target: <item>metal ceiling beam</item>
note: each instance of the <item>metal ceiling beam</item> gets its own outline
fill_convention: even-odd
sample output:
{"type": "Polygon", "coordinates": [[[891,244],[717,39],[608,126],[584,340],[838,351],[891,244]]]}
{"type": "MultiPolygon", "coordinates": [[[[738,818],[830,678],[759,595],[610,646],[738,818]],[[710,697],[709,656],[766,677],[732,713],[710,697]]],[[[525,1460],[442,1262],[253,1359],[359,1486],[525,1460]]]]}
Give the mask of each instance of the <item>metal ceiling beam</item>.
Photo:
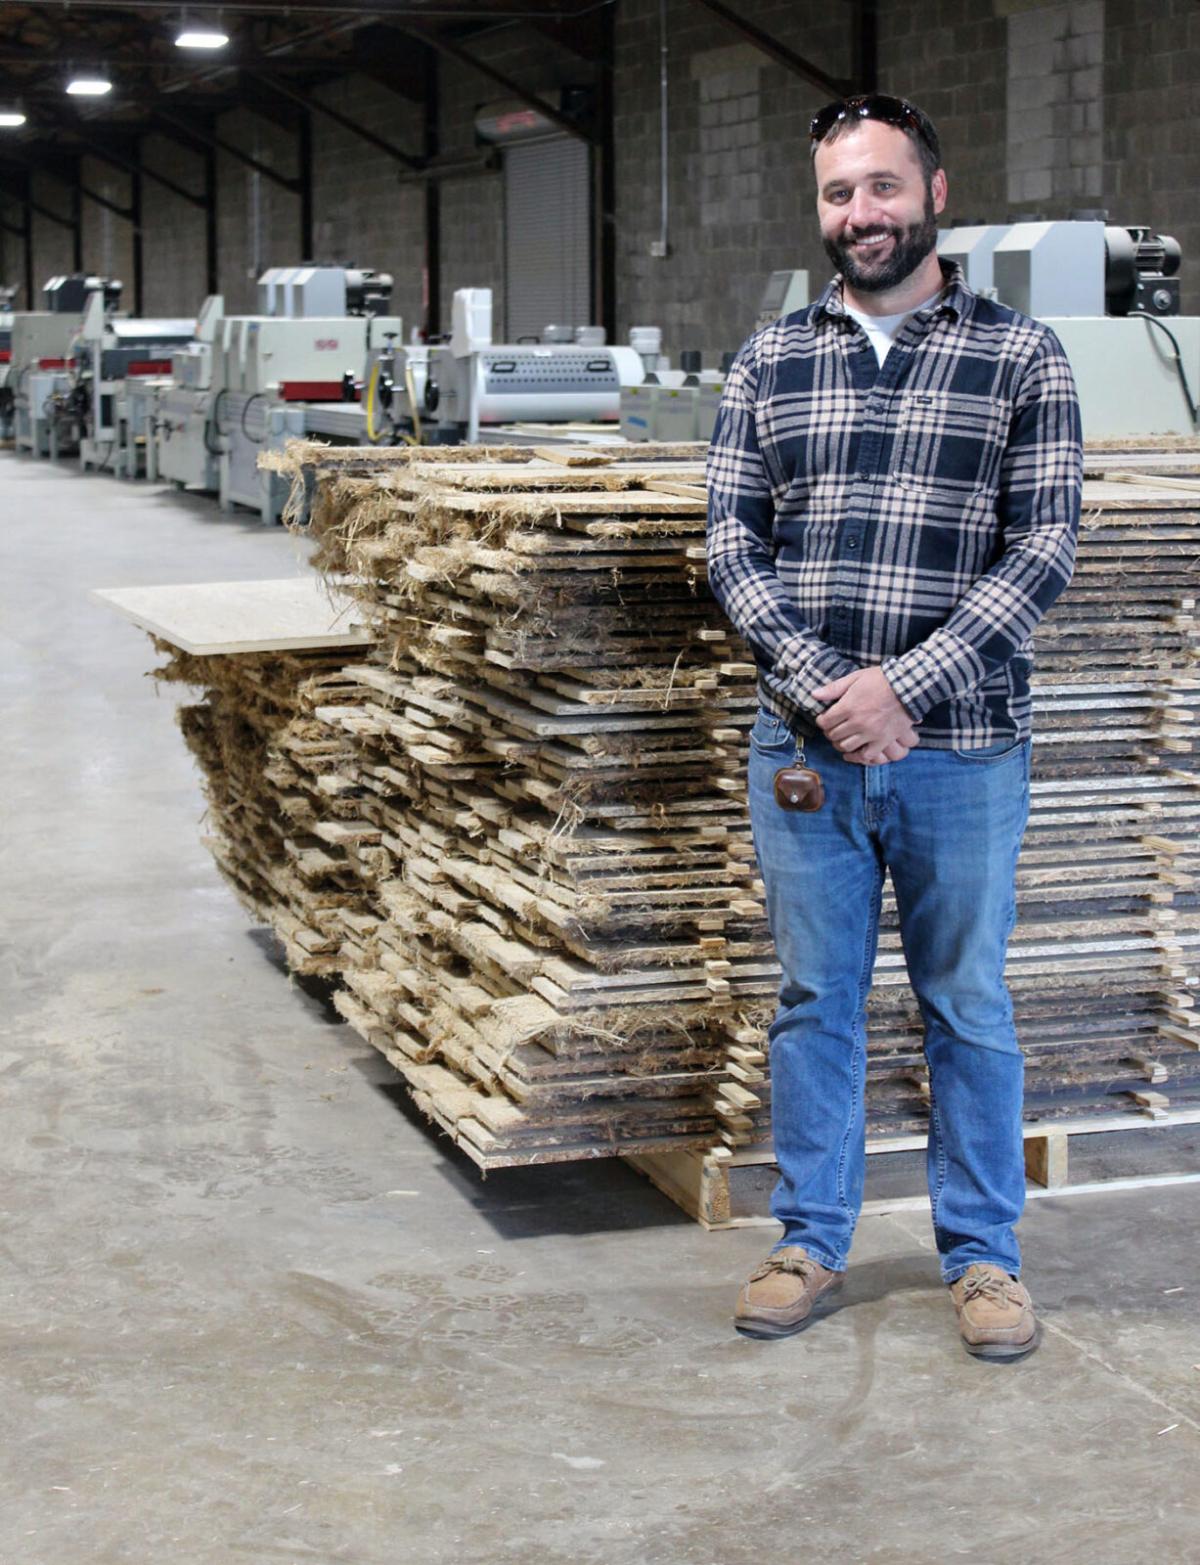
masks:
{"type": "MultiPolygon", "coordinates": [[[[120,72],[128,71],[171,70],[187,74],[213,76],[232,70],[252,70],[267,73],[286,71],[312,71],[327,70],[349,64],[351,56],[340,57],[285,53],[241,53],[233,51],[223,55],[219,65],[208,59],[192,62],[169,55],[130,55],[104,49],[104,65],[120,72]]],[[[16,45],[0,41],[0,66],[40,65],[52,69],[60,69],[56,61],[47,59],[46,51],[33,48],[18,49],[16,45]]]]}
{"type": "Polygon", "coordinates": [[[527,24],[538,34],[590,64],[602,59],[604,54],[604,20],[613,14],[614,7],[607,6],[601,9],[590,8],[578,17],[561,17],[557,20],[548,20],[543,16],[527,24]]]}
{"type": "MultiPolygon", "coordinates": [[[[347,35],[354,37],[361,26],[361,21],[340,21],[319,26],[309,26],[272,45],[264,45],[258,58],[264,62],[281,57],[293,57],[290,52],[302,45],[319,44],[324,40],[347,35]]],[[[202,66],[197,61],[190,73],[172,78],[162,84],[162,93],[171,94],[192,89],[196,84],[219,78],[228,68],[219,63],[202,66]]],[[[331,62],[326,57],[323,63],[328,67],[331,62]]]]}
{"type": "Polygon", "coordinates": [[[852,57],[855,67],[855,90],[865,92],[877,91],[878,85],[878,0],[855,0],[852,24],[852,57]]]}
{"type": "Polygon", "coordinates": [[[248,111],[268,120],[288,135],[294,137],[298,135],[303,114],[297,110],[297,100],[303,109],[307,108],[306,100],[284,94],[274,83],[253,79],[249,74],[238,71],[236,82],[237,103],[248,111]]]}
{"type": "Polygon", "coordinates": [[[414,29],[396,27],[396,31],[418,39],[441,53],[478,72],[569,134],[590,144],[595,144],[596,136],[572,118],[488,63],[480,59],[458,45],[431,33],[418,32],[414,29]]]}
{"type": "MultiPolygon", "coordinates": [[[[135,222],[135,211],[133,207],[123,207],[117,203],[80,183],[78,187],[82,197],[110,211],[124,220],[133,223],[135,222]]],[[[137,177],[131,174],[131,178],[137,177]]]]}
{"type": "MultiPolygon", "coordinates": [[[[423,285],[424,325],[426,340],[431,341],[441,331],[441,273],[442,269],[441,222],[442,211],[441,186],[439,180],[428,180],[423,194],[424,220],[423,285]]],[[[440,62],[435,51],[427,48],[423,53],[425,62],[425,98],[423,108],[423,133],[424,159],[427,164],[440,156],[440,62]]]]}
{"type": "Polygon", "coordinates": [[[827,92],[834,98],[841,97],[853,90],[854,84],[850,81],[833,77],[761,29],[746,20],[720,0],[693,0],[693,3],[710,12],[759,50],[785,69],[827,92]]]}
{"type": "MultiPolygon", "coordinates": [[[[254,171],[294,194],[300,194],[301,183],[299,179],[287,177],[253,157],[222,137],[194,128],[174,115],[160,108],[154,111],[153,121],[165,127],[170,126],[198,146],[223,151],[254,171]]],[[[253,103],[245,102],[241,106],[253,110],[253,103]]]]}
{"type": "Polygon", "coordinates": [[[13,190],[0,186],[0,195],[57,225],[74,231],[77,226],[73,218],[65,218],[40,204],[27,195],[19,195],[13,190]]]}
{"type": "MultiPolygon", "coordinates": [[[[546,17],[572,19],[586,13],[596,1],[590,0],[572,7],[561,6],[549,11],[535,4],[462,7],[413,5],[413,0],[369,0],[352,3],[346,0],[274,0],[218,0],[217,8],[227,14],[255,15],[283,20],[290,14],[306,13],[407,16],[416,20],[433,19],[461,21],[533,20],[546,17]]],[[[179,15],[181,0],[123,0],[117,5],[111,0],[57,0],[64,13],[101,9],[111,12],[119,10],[154,12],[179,15]]],[[[43,0],[42,9],[48,11],[52,8],[43,0]]]]}
{"type": "Polygon", "coordinates": [[[415,103],[425,103],[428,80],[425,65],[428,55],[427,47],[413,48],[411,39],[389,27],[374,24],[357,30],[352,36],[352,70],[362,74],[415,103]]]}
{"type": "Polygon", "coordinates": [[[305,96],[279,83],[263,84],[279,95],[328,119],[409,169],[416,170],[422,166],[422,161],[345,115],[312,96],[305,96]]]}
{"type": "Polygon", "coordinates": [[[46,159],[16,147],[5,150],[4,157],[8,160],[20,164],[24,169],[38,172],[74,190],[77,186],[81,197],[112,212],[126,221],[133,221],[133,209],[124,207],[86,186],[72,173],[68,173],[46,159]]]}
{"type": "Polygon", "coordinates": [[[59,114],[58,123],[73,131],[84,141],[88,154],[132,174],[138,173],[192,204],[202,208],[205,204],[204,199],[180,185],[170,178],[148,168],[141,167],[134,159],[111,146],[97,135],[95,127],[74,117],[59,114]]]}

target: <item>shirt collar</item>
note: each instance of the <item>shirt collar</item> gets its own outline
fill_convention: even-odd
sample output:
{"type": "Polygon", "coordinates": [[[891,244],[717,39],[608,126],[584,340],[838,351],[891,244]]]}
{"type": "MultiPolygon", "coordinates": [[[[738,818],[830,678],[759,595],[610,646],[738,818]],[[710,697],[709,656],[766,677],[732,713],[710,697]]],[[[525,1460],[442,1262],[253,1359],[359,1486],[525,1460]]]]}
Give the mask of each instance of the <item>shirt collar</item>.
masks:
{"type": "MultiPolygon", "coordinates": [[[[959,263],[938,258],[945,283],[945,290],[938,298],[916,313],[918,318],[931,319],[944,315],[954,319],[966,319],[971,313],[976,296],[967,284],[963,270],[959,263]]],[[[843,322],[848,319],[842,292],[842,278],[838,274],[828,284],[816,302],[813,313],[816,318],[824,317],[843,322]]]]}

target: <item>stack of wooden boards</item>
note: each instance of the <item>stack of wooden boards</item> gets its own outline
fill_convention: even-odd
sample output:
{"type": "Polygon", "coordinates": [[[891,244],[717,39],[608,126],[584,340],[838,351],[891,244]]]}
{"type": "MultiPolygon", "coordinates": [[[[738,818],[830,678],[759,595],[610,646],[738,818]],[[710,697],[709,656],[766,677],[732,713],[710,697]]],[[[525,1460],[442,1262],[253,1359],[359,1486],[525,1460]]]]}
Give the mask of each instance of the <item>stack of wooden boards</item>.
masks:
{"type": "Polygon", "coordinates": [[[342,817],[353,812],[330,782],[327,771],[341,749],[340,735],[314,716],[318,703],[355,699],[340,672],[346,658],[370,644],[370,637],[354,619],[352,602],[308,572],[294,578],[99,590],[93,595],[149,632],[167,660],[154,677],[203,691],[202,699],[180,707],[178,718],[188,746],[199,763],[208,804],[206,841],[223,873],[248,907],[275,929],[294,973],[337,976],[343,925],[329,926],[334,911],[350,916],[361,900],[357,877],[343,867],[342,817]]]}
{"type": "MultiPolygon", "coordinates": [[[[744,810],[745,740],[755,707],[753,666],[705,587],[703,470],[697,449],[639,447],[627,455],[508,448],[379,452],[301,446],[291,450],[295,513],[309,520],[322,570],[346,574],[376,643],[368,659],[299,669],[283,658],[240,671],[232,706],[254,735],[240,750],[214,716],[185,719],[206,773],[225,874],[284,938],[294,967],[339,976],[339,1009],[403,1074],[418,1103],[482,1166],[725,1144],[743,1149],[769,1143],[769,1076],[763,1041],[778,984],[744,810]]],[[[1200,488],[1178,472],[1134,483],[1141,453],[1093,455],[1076,580],[1040,636],[1033,801],[1009,971],[1027,1061],[1029,1117],[1151,1112],[1200,1100],[1192,994],[1198,969],[1195,625],[1191,592],[1200,567],[1200,488]]],[[[867,1122],[873,1135],[921,1128],[927,1103],[920,1030],[888,904],[871,1008],[867,1122]]],[[[224,701],[210,671],[208,709],[224,701]]]]}
{"type": "MultiPolygon", "coordinates": [[[[1193,999],[1200,968],[1200,908],[1198,900],[1200,801],[1195,724],[1200,697],[1194,593],[1200,577],[1200,485],[1196,453],[1096,450],[1090,452],[1076,576],[1037,637],[1031,815],[1018,875],[1018,917],[1006,971],[1026,1060],[1026,1119],[1038,1122],[1123,1109],[1155,1118],[1200,1104],[1200,1035],[1193,999]]],[[[906,982],[893,901],[887,896],[870,1007],[867,1094],[869,1132],[880,1137],[924,1128],[928,1093],[920,1020],[906,982]]],[[[769,1147],[769,1074],[762,1046],[754,1042],[770,1015],[759,1011],[751,1018],[720,1106],[725,1144],[738,1149],[769,1147]]]]}
{"type": "Polygon", "coordinates": [[[359,797],[360,823],[393,858],[392,873],[364,887],[375,929],[345,931],[339,1008],[403,1072],[420,1104],[484,1166],[711,1144],[717,1133],[715,1080],[724,1074],[730,1019],[744,997],[762,1003],[774,987],[769,944],[753,894],[733,725],[748,726],[755,699],[750,665],[730,665],[723,622],[688,551],[704,537],[705,501],[700,465],[661,448],[639,448],[635,458],[480,451],[477,461],[413,458],[369,479],[336,472],[309,500],[322,556],[360,581],[360,610],[377,635],[372,663],[345,672],[359,683],[354,703],[318,709],[346,738],[337,778],[359,797]]]}

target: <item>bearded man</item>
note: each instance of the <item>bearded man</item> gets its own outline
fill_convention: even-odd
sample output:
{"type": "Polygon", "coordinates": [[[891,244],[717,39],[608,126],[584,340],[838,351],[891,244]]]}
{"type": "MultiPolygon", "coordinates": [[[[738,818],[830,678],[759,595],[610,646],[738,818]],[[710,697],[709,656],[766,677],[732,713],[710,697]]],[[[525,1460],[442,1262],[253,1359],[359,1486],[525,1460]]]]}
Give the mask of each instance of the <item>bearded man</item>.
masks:
{"type": "Polygon", "coordinates": [[[938,262],[935,226],[948,198],[937,133],[926,115],[900,98],[874,94],[829,104],[810,125],[818,218],[826,251],[839,273],[814,304],[755,333],[729,375],[709,459],[709,581],[730,620],[752,647],[759,669],[759,709],[750,735],[749,796],[754,841],[782,974],[778,1011],[769,1031],[774,1148],[781,1175],[771,1203],[784,1232],[737,1298],[735,1326],[747,1336],[782,1337],[805,1328],[841,1283],[861,1205],[865,1163],[866,1004],[875,959],[884,873],[890,872],[909,977],[921,1011],[931,1092],[927,1166],[934,1235],[963,1345],[976,1356],[1019,1359],[1037,1347],[1038,1329],[1014,1231],[1025,1201],[1022,1119],[1023,1065],[1003,970],[1015,912],[1015,868],[1029,807],[1031,633],[1072,576],[1083,473],[1078,405],[1068,361],[1050,329],[969,291],[959,267],[938,262]],[[797,765],[819,775],[798,788],[777,774],[797,765]]]}

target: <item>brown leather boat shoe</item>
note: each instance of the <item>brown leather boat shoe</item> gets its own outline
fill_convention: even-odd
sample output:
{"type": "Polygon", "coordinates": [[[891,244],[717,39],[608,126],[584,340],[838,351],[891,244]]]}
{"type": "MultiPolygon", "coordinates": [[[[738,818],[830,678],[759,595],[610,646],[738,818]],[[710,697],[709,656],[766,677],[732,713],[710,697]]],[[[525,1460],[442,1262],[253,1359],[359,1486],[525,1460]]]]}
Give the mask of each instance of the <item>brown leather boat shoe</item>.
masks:
{"type": "Polygon", "coordinates": [[[770,1254],[751,1276],[740,1292],[735,1310],[734,1325],[739,1333],[753,1338],[770,1339],[790,1336],[804,1329],[842,1284],[844,1273],[829,1270],[811,1258],[801,1246],[787,1246],[770,1254]]]}
{"type": "Polygon", "coordinates": [[[1024,1286],[1001,1268],[988,1262],[972,1266],[949,1287],[950,1295],[956,1311],[961,1338],[966,1351],[977,1357],[1012,1360],[1026,1356],[1038,1347],[1040,1334],[1030,1295],[1024,1286]]]}

